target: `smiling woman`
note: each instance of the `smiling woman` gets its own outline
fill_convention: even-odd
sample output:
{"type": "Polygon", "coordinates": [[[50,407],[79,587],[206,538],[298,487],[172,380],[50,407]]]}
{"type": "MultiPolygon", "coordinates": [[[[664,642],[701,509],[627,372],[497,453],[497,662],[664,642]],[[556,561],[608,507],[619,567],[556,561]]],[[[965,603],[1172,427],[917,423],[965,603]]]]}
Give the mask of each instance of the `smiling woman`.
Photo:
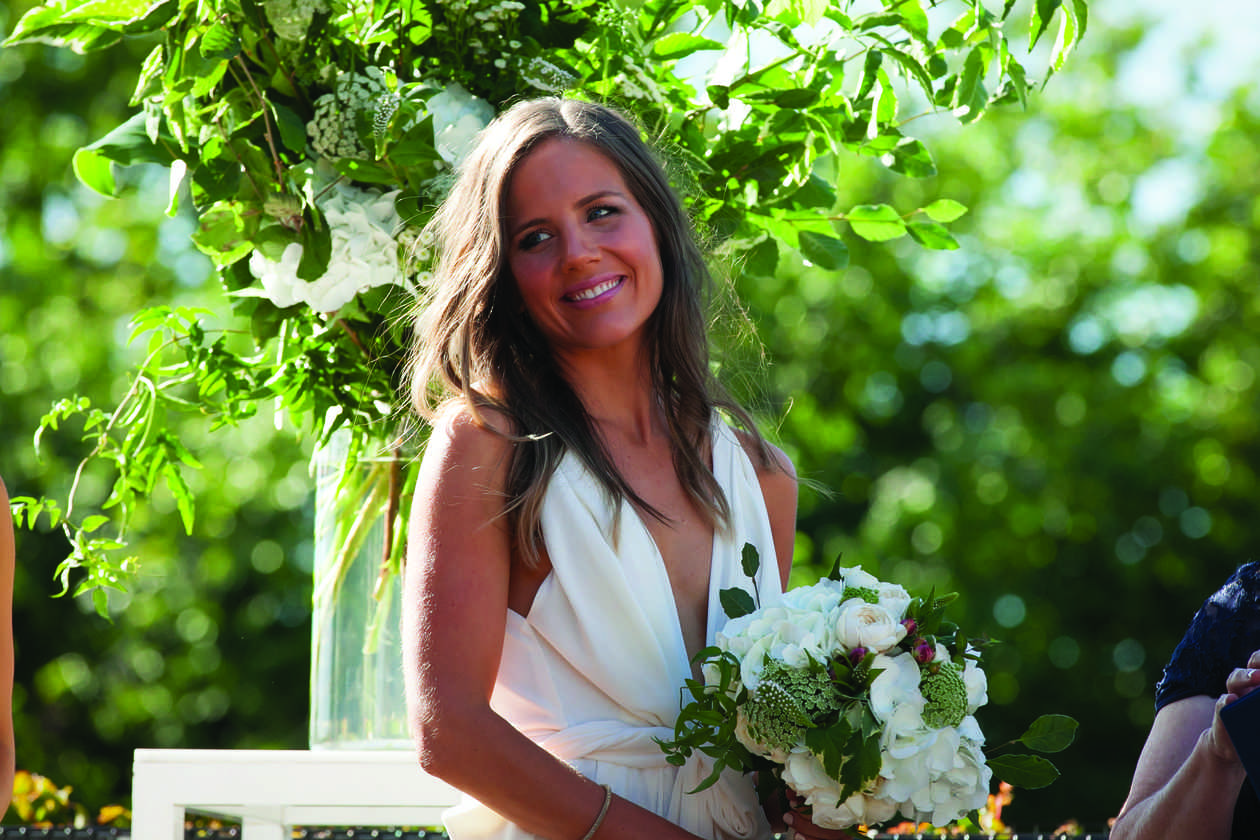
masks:
{"type": "Polygon", "coordinates": [[[423,767],[468,794],[445,820],[454,839],[558,837],[769,838],[771,830],[749,779],[731,772],[706,792],[685,795],[714,769],[700,753],[682,768],[668,763],[656,740],[669,737],[679,709],[677,689],[692,673],[693,656],[712,641],[722,615],[716,592],[742,577],[739,546],[752,542],[764,558],[759,591],[779,593],[790,567],[796,503],[795,479],[786,457],[763,441],[746,414],[710,376],[700,294],[708,276],[679,201],[633,125],[607,107],[548,98],[516,105],[488,127],[433,224],[441,250],[430,300],[422,311],[412,371],[416,408],[433,422],[413,505],[404,600],[404,638],[410,723],[423,767]],[[735,431],[717,414],[720,408],[744,427],[735,431]]]}

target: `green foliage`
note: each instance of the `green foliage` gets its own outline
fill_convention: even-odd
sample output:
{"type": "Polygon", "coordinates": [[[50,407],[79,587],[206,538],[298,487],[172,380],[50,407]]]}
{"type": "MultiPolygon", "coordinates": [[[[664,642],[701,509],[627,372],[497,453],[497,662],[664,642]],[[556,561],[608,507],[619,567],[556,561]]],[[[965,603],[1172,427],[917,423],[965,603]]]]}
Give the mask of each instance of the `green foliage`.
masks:
{"type": "MultiPolygon", "coordinates": [[[[635,114],[680,170],[697,222],[713,232],[727,258],[756,243],[765,269],[790,252],[832,271],[848,265],[848,247],[838,235],[846,223],[865,240],[886,241],[908,234],[928,249],[956,249],[955,239],[925,207],[902,212],[886,204],[841,208],[833,174],[840,157],[871,157],[902,176],[927,179],[938,171],[925,144],[905,133],[907,123],[927,113],[949,110],[968,122],[1025,85],[1026,70],[1011,54],[1007,15],[995,16],[974,0],[952,3],[955,22],[935,36],[920,0],[859,11],[848,3],[772,2],[762,9],[740,3],[653,0],[628,8],[602,3],[458,4],[419,2],[381,8],[355,0],[325,4],[192,4],[167,0],[57,2],[28,10],[4,44],[43,42],[89,54],[134,38],[151,45],[131,98],[134,115],[74,156],[80,180],[104,195],[118,195],[115,167],[150,161],[171,167],[171,211],[186,188],[199,224],[191,239],[216,265],[239,326],[213,333],[193,313],[162,306],[138,315],[137,333],[150,336],[150,351],[122,402],[112,412],[83,408],[85,465],[99,459],[114,470],[113,491],[100,506],[113,527],[91,538],[73,485],[62,525],[74,549],[59,573],[85,572],[76,592],[117,585],[133,562],[118,559],[135,506],[164,482],[189,529],[197,515],[184,470],[195,465],[166,420],[175,409],[204,413],[229,426],[273,401],[322,442],[343,425],[363,444],[398,439],[405,396],[402,361],[409,338],[403,317],[408,296],[368,293],[331,312],[295,311],[270,288],[259,290],[254,258],[276,259],[296,245],[302,249],[293,282],[319,281],[332,271],[334,234],[321,199],[341,181],[398,188],[408,200],[407,225],[421,226],[449,181],[450,130],[467,131],[466,114],[452,120],[437,103],[463,86],[491,110],[517,97],[560,91],[612,101],[635,114]],[[698,72],[690,63],[707,55],[718,63],[698,72]],[[925,211],[934,222],[907,221],[925,211]]],[[[1062,12],[1064,51],[1079,38],[1077,3],[1062,12]]],[[[1035,41],[1056,9],[1038,7],[1035,41]]],[[[397,280],[406,289],[423,266],[411,266],[397,280]]]]}

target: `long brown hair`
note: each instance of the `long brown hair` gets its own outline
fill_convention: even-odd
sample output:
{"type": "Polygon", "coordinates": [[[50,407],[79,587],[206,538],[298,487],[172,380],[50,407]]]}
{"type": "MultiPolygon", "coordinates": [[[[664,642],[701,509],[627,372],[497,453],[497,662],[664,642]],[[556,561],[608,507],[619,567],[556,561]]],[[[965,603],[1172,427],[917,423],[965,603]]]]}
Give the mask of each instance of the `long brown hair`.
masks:
{"type": "Polygon", "coordinates": [[[514,444],[508,467],[506,508],[516,553],[529,565],[537,563],[542,545],[540,510],[548,479],[568,449],[579,455],[615,501],[625,498],[659,521],[669,518],[643,501],[620,475],[577,393],[563,376],[543,335],[522,312],[521,300],[506,261],[506,199],[511,177],[524,158],[544,140],[560,137],[585,142],[612,161],[653,226],[663,271],[662,297],[645,328],[652,385],[666,419],[674,467],[684,489],[710,527],[724,526],[730,516],[727,501],[706,461],[714,409],[722,409],[754,437],[763,466],[774,462],[750,415],[730,397],[710,373],[703,300],[711,281],[688,217],[663,170],[631,121],[612,109],[580,100],[545,98],[517,103],[493,121],[484,131],[431,224],[440,250],[430,293],[418,317],[415,344],[409,364],[413,407],[422,417],[431,418],[438,404],[452,394],[460,394],[479,421],[481,408],[492,408],[510,419],[514,444]]]}

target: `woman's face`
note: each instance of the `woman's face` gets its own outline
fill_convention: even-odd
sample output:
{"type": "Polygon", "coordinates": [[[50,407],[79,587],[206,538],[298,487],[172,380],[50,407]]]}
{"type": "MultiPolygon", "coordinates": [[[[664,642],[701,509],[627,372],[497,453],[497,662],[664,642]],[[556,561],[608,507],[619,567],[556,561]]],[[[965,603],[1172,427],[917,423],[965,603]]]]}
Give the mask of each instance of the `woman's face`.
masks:
{"type": "Polygon", "coordinates": [[[507,199],[507,262],[527,312],[558,356],[614,348],[642,340],[643,328],[660,301],[663,281],[661,261],[651,221],[631,193],[614,162],[592,146],[566,137],[544,140],[518,165],[509,185],[507,199]]]}

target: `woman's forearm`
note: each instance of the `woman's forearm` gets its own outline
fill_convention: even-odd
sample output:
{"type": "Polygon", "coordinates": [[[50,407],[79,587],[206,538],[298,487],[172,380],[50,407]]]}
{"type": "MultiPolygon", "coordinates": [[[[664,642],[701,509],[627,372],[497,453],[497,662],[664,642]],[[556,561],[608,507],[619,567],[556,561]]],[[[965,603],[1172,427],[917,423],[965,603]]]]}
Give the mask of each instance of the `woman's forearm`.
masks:
{"type": "MultiPolygon", "coordinates": [[[[423,769],[472,796],[527,832],[561,840],[583,837],[601,811],[605,792],[600,786],[541,748],[489,709],[479,711],[438,715],[441,726],[419,726],[416,739],[423,769]]],[[[626,800],[614,797],[597,833],[599,840],[646,838],[666,840],[696,840],[695,835],[626,800]]]]}
{"type": "Polygon", "coordinates": [[[1163,787],[1125,810],[1117,819],[1110,834],[1111,840],[1164,840],[1171,837],[1192,837],[1204,840],[1228,840],[1232,829],[1234,804],[1247,776],[1240,763],[1222,758],[1209,747],[1210,730],[1204,730],[1187,759],[1163,787]]]}

